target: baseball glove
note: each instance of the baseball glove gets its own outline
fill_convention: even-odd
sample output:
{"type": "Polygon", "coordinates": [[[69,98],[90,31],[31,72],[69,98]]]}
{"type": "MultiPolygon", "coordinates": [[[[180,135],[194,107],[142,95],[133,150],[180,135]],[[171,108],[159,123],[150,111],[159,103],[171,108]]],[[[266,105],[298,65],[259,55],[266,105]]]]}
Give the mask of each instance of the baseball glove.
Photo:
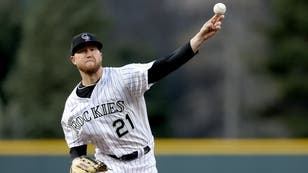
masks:
{"type": "Polygon", "coordinates": [[[108,171],[108,168],[106,164],[102,162],[98,161],[86,156],[80,156],[82,157],[78,157],[73,160],[72,163],[70,170],[70,173],[89,173],[104,172],[108,171]]]}

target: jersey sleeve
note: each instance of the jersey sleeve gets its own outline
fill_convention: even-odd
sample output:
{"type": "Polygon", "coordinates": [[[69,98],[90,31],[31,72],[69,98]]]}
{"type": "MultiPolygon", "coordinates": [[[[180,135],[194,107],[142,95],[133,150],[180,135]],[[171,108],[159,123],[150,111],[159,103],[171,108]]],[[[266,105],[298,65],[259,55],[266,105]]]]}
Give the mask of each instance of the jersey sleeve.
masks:
{"type": "Polygon", "coordinates": [[[141,64],[130,64],[122,67],[121,69],[121,73],[123,81],[125,85],[133,95],[141,95],[150,88],[153,84],[149,84],[148,81],[148,69],[152,66],[154,62],[149,62],[151,63],[141,64]]]}
{"type": "Polygon", "coordinates": [[[81,135],[80,132],[74,129],[71,124],[72,124],[70,121],[69,114],[68,107],[69,107],[67,103],[66,106],[62,116],[61,124],[65,137],[66,142],[69,148],[75,147],[88,144],[86,138],[81,135]]]}

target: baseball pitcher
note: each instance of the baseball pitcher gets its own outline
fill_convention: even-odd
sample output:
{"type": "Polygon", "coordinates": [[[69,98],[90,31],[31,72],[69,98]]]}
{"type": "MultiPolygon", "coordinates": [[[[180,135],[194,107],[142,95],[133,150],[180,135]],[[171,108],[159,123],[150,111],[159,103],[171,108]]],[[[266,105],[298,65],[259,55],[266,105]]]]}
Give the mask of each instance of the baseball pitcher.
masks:
{"type": "Polygon", "coordinates": [[[197,34],[184,45],[173,52],[169,55],[144,64],[130,64],[120,67],[102,67],[103,53],[102,49],[103,45],[92,33],[82,33],[72,37],[70,61],[75,65],[79,72],[82,80],[75,87],[67,99],[62,117],[61,124],[65,135],[65,139],[70,150],[70,154],[72,161],[70,172],[75,173],[116,172],[114,173],[157,173],[156,163],[154,155],[154,139],[149,124],[144,94],[150,87],[161,79],[169,74],[191,59],[196,54],[203,43],[208,39],[213,36],[221,29],[221,25],[224,15],[215,15],[205,23],[197,34]],[[94,158],[87,157],[87,144],[92,143],[95,147],[95,154],[94,158]]]}

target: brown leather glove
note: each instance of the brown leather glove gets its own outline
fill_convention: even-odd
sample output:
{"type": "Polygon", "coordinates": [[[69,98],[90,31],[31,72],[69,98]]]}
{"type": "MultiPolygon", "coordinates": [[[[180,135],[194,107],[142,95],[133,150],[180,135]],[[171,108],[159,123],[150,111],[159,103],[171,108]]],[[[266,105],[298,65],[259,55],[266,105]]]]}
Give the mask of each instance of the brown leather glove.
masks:
{"type": "Polygon", "coordinates": [[[92,159],[92,158],[85,156],[80,156],[82,157],[78,157],[73,160],[72,163],[70,170],[70,173],[89,173],[104,172],[108,171],[108,168],[106,164],[100,161],[92,159]]]}

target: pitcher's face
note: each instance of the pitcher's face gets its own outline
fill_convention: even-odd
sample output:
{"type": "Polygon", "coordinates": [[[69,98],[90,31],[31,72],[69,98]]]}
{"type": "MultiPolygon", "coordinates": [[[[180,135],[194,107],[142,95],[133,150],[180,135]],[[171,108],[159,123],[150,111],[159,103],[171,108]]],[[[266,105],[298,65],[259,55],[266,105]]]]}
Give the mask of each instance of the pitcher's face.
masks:
{"type": "Polygon", "coordinates": [[[83,47],[76,52],[71,58],[72,63],[81,71],[88,74],[94,73],[98,71],[102,64],[102,53],[96,46],[92,45],[88,45],[88,46],[83,47]]]}

